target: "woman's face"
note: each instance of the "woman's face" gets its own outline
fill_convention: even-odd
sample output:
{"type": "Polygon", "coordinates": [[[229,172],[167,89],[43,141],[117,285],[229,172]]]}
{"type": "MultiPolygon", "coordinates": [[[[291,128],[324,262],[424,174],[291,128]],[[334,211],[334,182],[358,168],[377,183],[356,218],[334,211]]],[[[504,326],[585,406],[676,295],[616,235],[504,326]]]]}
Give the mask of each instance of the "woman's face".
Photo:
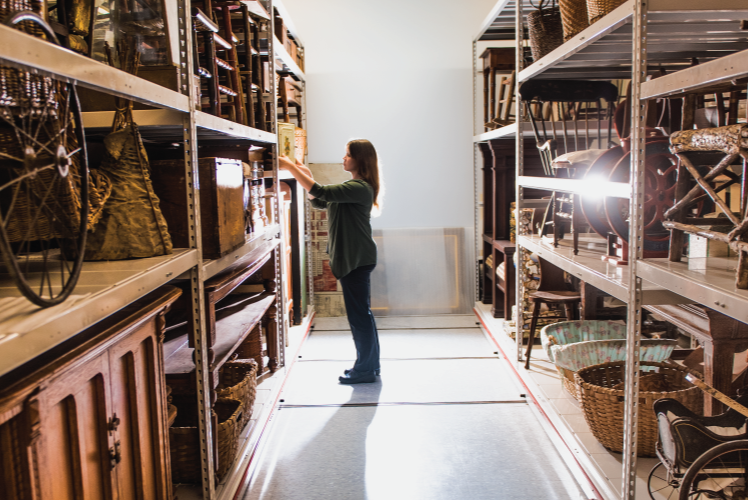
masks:
{"type": "Polygon", "coordinates": [[[356,171],[355,160],[351,157],[348,146],[346,146],[346,150],[345,155],[343,159],[343,166],[345,171],[352,173],[356,171]]]}

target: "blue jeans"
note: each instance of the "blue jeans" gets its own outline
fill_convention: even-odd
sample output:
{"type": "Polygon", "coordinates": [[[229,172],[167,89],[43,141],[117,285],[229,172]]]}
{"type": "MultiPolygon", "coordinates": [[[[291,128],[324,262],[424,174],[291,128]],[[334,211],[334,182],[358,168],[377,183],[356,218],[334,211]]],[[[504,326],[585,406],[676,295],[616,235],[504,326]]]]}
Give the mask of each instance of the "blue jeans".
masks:
{"type": "Polygon", "coordinates": [[[370,276],[376,266],[375,264],[358,267],[340,279],[348,319],[357,353],[357,359],[353,369],[357,372],[371,372],[380,368],[380,350],[377,330],[370,303],[371,290],[370,281],[370,276]]]}

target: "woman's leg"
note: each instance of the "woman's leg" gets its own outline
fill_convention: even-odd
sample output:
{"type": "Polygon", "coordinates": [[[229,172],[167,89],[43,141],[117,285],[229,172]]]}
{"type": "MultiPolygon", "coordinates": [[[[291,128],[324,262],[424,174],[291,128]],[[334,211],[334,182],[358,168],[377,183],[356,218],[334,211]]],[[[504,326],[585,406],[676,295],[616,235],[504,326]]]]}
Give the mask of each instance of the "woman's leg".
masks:
{"type": "Polygon", "coordinates": [[[357,359],[353,369],[359,373],[373,372],[380,368],[378,335],[374,318],[370,306],[370,277],[375,265],[360,266],[340,279],[347,315],[357,352],[357,359]]]}

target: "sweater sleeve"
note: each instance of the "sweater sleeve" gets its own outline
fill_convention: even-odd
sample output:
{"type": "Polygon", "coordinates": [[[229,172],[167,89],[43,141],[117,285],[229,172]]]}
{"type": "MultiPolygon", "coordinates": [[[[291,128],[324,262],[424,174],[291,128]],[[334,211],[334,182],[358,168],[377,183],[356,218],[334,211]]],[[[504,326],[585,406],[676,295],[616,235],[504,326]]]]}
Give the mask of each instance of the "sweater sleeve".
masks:
{"type": "Polygon", "coordinates": [[[316,198],[325,202],[350,203],[359,203],[371,201],[372,194],[367,184],[363,182],[353,182],[349,181],[341,184],[327,185],[325,186],[315,183],[309,193],[316,198]]]}
{"type": "Polygon", "coordinates": [[[313,198],[309,200],[312,207],[316,209],[326,209],[327,207],[327,202],[321,200],[317,198],[313,198]]]}

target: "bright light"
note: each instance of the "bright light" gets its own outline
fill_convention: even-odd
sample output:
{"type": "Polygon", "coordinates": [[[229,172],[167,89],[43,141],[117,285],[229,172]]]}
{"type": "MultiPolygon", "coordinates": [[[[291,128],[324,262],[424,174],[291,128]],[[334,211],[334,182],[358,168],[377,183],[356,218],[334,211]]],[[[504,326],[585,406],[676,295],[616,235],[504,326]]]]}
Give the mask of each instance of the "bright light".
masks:
{"type": "Polygon", "coordinates": [[[602,188],[607,181],[604,177],[598,175],[593,176],[582,180],[582,190],[580,194],[589,199],[602,199],[605,195],[605,190],[602,188]]]}

